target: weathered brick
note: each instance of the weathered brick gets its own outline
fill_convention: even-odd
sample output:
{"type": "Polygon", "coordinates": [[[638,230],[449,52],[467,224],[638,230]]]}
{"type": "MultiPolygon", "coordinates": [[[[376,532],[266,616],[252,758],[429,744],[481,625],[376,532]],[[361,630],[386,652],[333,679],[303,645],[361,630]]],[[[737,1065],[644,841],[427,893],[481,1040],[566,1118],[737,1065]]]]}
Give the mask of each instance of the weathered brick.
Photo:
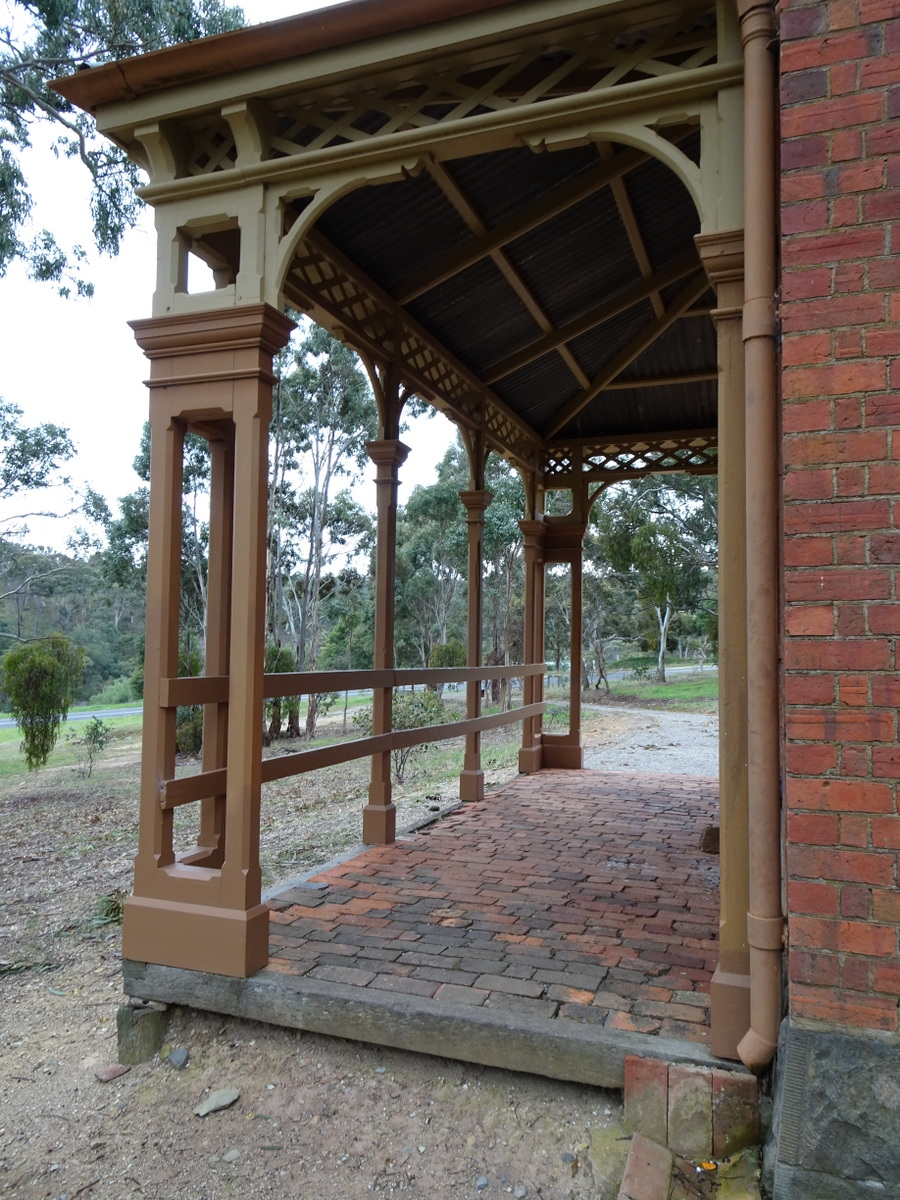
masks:
{"type": "MultiPolygon", "coordinates": [[[[783,372],[783,393],[787,400],[820,395],[847,395],[855,393],[882,391],[887,385],[887,374],[885,364],[876,360],[789,368],[783,372]]],[[[863,448],[867,441],[873,448],[878,434],[859,435],[857,452],[841,452],[840,457],[805,459],[800,461],[846,461],[885,456],[883,446],[880,455],[863,448]]]]}
{"type": "Polygon", "coordinates": [[[862,641],[852,640],[832,642],[792,639],[786,643],[784,653],[786,669],[833,670],[887,670],[892,666],[890,642],[872,639],[862,641]]]}
{"type": "Polygon", "coordinates": [[[882,999],[877,996],[861,997],[856,994],[811,988],[801,984],[795,984],[790,991],[790,1006],[792,1015],[796,1017],[842,1024],[860,1028],[893,1032],[897,1030],[898,1014],[896,997],[882,999]]]}
{"type": "Polygon", "coordinates": [[[794,843],[831,846],[839,844],[839,821],[837,816],[829,814],[804,814],[793,814],[788,817],[787,828],[788,839],[794,843]]]}
{"type": "MultiPolygon", "coordinates": [[[[869,693],[869,683],[870,677],[866,675],[842,675],[839,679],[838,691],[840,704],[853,707],[861,707],[868,705],[869,693]]],[[[856,613],[860,612],[858,606],[850,606],[851,612],[856,613]]]]}
{"type": "Polygon", "coordinates": [[[788,803],[793,808],[837,813],[844,812],[888,813],[894,810],[894,797],[892,786],[868,780],[854,781],[831,779],[814,780],[790,779],[787,785],[788,803]]]}
{"type": "Polygon", "coordinates": [[[875,710],[864,711],[819,709],[792,709],[787,716],[787,733],[789,737],[807,741],[819,740],[844,742],[861,741],[884,742],[893,740],[895,729],[895,721],[893,713],[875,710]]]}
{"type": "Polygon", "coordinates": [[[789,870],[792,876],[810,879],[831,879],[836,881],[857,882],[883,886],[887,886],[892,882],[893,866],[890,855],[874,851],[866,852],[847,850],[823,849],[814,847],[790,845],[788,849],[789,870]]]}
{"type": "Polygon", "coordinates": [[[848,953],[882,957],[896,956],[897,947],[897,929],[891,925],[857,921],[846,921],[797,915],[791,919],[791,942],[799,948],[814,948],[825,949],[840,953],[848,953]]]}
{"type": "Polygon", "coordinates": [[[819,705],[829,705],[835,702],[835,677],[830,674],[787,674],[784,683],[786,704],[819,705]]]}
{"type": "Polygon", "coordinates": [[[834,636],[834,609],[832,605],[827,605],[808,605],[793,607],[788,610],[785,615],[785,624],[786,630],[790,635],[801,636],[834,636]]]}
{"type": "MultiPolygon", "coordinates": [[[[826,571],[798,570],[786,572],[785,593],[788,602],[819,601],[824,599],[841,600],[887,600],[892,598],[892,579],[890,574],[884,571],[869,570],[864,572],[841,569],[831,569],[826,571]]],[[[860,668],[875,666],[861,661],[857,664],[860,668]]],[[[854,664],[852,660],[841,669],[853,669],[854,664]]]]}
{"type": "MultiPolygon", "coordinates": [[[[787,466],[802,465],[838,464],[852,462],[881,461],[887,456],[887,434],[882,430],[867,430],[856,433],[818,433],[788,438],[785,445],[785,462],[787,466]]],[[[796,370],[805,372],[812,369],[803,368],[796,370]]]]}
{"type": "Polygon", "coordinates": [[[843,815],[840,820],[840,830],[839,841],[842,846],[854,848],[867,848],[869,839],[869,827],[868,820],[864,817],[847,815],[843,815]]]}
{"type": "Polygon", "coordinates": [[[732,1155],[748,1146],[756,1145],[759,1141],[759,1119],[758,1086],[755,1077],[717,1069],[712,1070],[713,1158],[720,1159],[732,1155]]]}
{"type": "Polygon", "coordinates": [[[801,951],[792,946],[789,953],[789,977],[792,982],[818,986],[837,986],[840,981],[840,960],[835,956],[817,951],[801,951]]]}
{"type": "Polygon", "coordinates": [[[631,1055],[627,1055],[625,1061],[624,1104],[624,1122],[626,1130],[639,1133],[661,1145],[667,1145],[668,1083],[668,1065],[664,1060],[631,1055]]]}
{"type": "Polygon", "coordinates": [[[705,1158],[712,1152],[712,1093],[711,1072],[707,1069],[681,1064],[671,1064],[669,1068],[668,1119],[668,1145],[674,1151],[689,1159],[705,1158]]]}
{"type": "Polygon", "coordinates": [[[836,884],[792,880],[788,880],[788,905],[790,912],[811,915],[836,917],[838,913],[838,890],[836,884]]]}

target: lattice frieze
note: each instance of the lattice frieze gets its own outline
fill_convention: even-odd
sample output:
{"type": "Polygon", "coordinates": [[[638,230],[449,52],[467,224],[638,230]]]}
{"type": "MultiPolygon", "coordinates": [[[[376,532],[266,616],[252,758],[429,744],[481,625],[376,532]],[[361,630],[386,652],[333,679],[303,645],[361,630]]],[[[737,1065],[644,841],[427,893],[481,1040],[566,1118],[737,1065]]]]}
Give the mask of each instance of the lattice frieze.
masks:
{"type": "Polygon", "coordinates": [[[380,294],[376,287],[348,269],[337,253],[329,253],[318,239],[305,239],[299,246],[284,288],[288,299],[299,307],[311,309],[316,319],[342,330],[348,342],[378,360],[398,341],[404,380],[412,390],[455,414],[471,427],[483,428],[490,441],[499,449],[512,454],[526,464],[534,464],[538,454],[537,443],[481,382],[469,374],[387,297],[380,294]]]}
{"type": "Polygon", "coordinates": [[[236,159],[236,145],[233,133],[225,120],[220,118],[206,120],[188,126],[189,138],[189,153],[186,165],[187,174],[194,176],[210,174],[232,169],[236,159]]]}
{"type": "Polygon", "coordinates": [[[716,59],[716,32],[713,12],[702,9],[655,27],[623,32],[620,25],[557,31],[527,45],[492,51],[491,61],[480,61],[475,55],[421,68],[413,78],[361,81],[354,90],[338,95],[293,97],[275,104],[276,128],[269,145],[273,158],[389,136],[397,132],[461,120],[471,116],[544,102],[553,98],[612,88],[624,83],[659,77],[710,64],[716,59]]]}
{"type": "Polygon", "coordinates": [[[600,443],[581,444],[577,447],[549,447],[544,462],[544,475],[548,483],[555,479],[562,487],[562,480],[583,477],[594,479],[631,478],[639,475],[663,472],[715,473],[717,469],[717,448],[715,431],[704,431],[645,438],[628,437],[617,441],[607,439],[600,443]]]}

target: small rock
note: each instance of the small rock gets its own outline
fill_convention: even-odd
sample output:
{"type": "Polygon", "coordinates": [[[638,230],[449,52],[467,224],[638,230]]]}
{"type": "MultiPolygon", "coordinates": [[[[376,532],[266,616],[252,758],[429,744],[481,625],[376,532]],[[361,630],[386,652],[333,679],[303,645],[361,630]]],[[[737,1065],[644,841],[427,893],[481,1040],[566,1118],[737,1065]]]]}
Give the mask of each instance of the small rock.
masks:
{"type": "Polygon", "coordinates": [[[194,1115],[202,1117],[227,1108],[234,1104],[240,1098],[240,1092],[236,1089],[219,1089],[209,1094],[194,1110],[194,1115]]]}
{"type": "Polygon", "coordinates": [[[189,1052],[187,1048],[183,1047],[177,1047],[169,1053],[167,1060],[174,1069],[181,1070],[185,1068],[189,1060],[189,1052]]]}
{"type": "Polygon", "coordinates": [[[527,1194],[527,1188],[521,1184],[516,1186],[513,1193],[515,1200],[524,1200],[527,1194]]]}
{"type": "Polygon", "coordinates": [[[130,1071],[131,1067],[123,1064],[116,1064],[98,1069],[95,1073],[95,1077],[102,1083],[108,1083],[130,1071]]]}
{"type": "Polygon", "coordinates": [[[575,1160],[575,1156],[569,1152],[561,1154],[561,1160],[565,1163],[573,1163],[575,1160]]]}
{"type": "Polygon", "coordinates": [[[478,1192],[482,1192],[487,1188],[488,1184],[488,1179],[484,1176],[480,1176],[476,1181],[475,1185],[478,1192]]]}
{"type": "Polygon", "coordinates": [[[231,1149],[222,1156],[222,1161],[229,1163],[234,1163],[238,1161],[240,1157],[240,1151],[237,1149],[231,1149]]]}
{"type": "Polygon", "coordinates": [[[385,1074],[386,1068],[382,1067],[379,1067],[375,1069],[375,1073],[378,1074],[385,1074]]]}
{"type": "Polygon", "coordinates": [[[425,1153],[426,1151],[426,1147],[421,1145],[417,1147],[417,1148],[420,1155],[425,1153]]]}

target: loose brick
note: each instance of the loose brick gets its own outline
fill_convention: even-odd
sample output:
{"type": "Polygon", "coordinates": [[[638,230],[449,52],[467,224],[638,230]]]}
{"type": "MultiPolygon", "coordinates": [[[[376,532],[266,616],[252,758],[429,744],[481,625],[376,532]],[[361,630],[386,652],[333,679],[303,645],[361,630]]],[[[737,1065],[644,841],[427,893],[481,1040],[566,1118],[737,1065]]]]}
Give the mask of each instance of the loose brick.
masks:
{"type": "Polygon", "coordinates": [[[668,1065],[664,1060],[627,1055],[625,1061],[624,1104],[624,1122],[626,1130],[639,1133],[661,1145],[667,1145],[668,1081],[668,1065]]]}
{"type": "Polygon", "coordinates": [[[713,1157],[717,1159],[725,1158],[759,1142],[759,1120],[758,1087],[755,1077],[717,1069],[712,1070],[713,1157]]]}
{"type": "Polygon", "coordinates": [[[671,1064],[669,1070],[668,1132],[668,1145],[675,1152],[687,1158],[696,1160],[709,1156],[712,1150],[712,1093],[711,1072],[705,1069],[682,1064],[671,1064]]]}

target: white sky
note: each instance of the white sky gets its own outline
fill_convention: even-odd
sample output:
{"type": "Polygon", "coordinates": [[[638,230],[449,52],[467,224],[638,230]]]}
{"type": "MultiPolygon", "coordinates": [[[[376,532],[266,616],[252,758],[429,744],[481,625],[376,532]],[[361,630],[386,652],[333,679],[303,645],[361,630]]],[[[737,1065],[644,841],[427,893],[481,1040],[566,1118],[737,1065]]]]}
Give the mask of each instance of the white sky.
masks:
{"type": "MultiPolygon", "coordinates": [[[[132,468],[147,410],[147,393],[143,383],[149,369],[126,321],[149,316],[154,282],[155,240],[150,209],[145,211],[140,225],[126,235],[118,257],[110,259],[91,250],[88,173],[75,161],[56,158],[49,149],[49,137],[26,157],[26,175],[32,188],[34,229],[49,228],[63,247],[80,244],[90,253],[84,276],[96,285],[93,299],[61,299],[52,285],[30,282],[21,266],[15,264],[0,281],[0,396],[22,407],[28,424],[48,421],[68,427],[79,454],[67,469],[75,484],[88,483],[112,503],[139,485],[132,468]]],[[[433,482],[435,467],[453,438],[455,428],[440,415],[414,422],[404,438],[413,450],[402,471],[401,504],[414,484],[433,482]]],[[[243,7],[249,21],[255,23],[327,6],[319,0],[245,0],[243,7]]],[[[29,541],[62,549],[71,530],[66,521],[31,521],[29,541]]],[[[367,505],[374,509],[374,483],[367,505]]],[[[48,507],[63,507],[61,496],[48,507]]]]}

